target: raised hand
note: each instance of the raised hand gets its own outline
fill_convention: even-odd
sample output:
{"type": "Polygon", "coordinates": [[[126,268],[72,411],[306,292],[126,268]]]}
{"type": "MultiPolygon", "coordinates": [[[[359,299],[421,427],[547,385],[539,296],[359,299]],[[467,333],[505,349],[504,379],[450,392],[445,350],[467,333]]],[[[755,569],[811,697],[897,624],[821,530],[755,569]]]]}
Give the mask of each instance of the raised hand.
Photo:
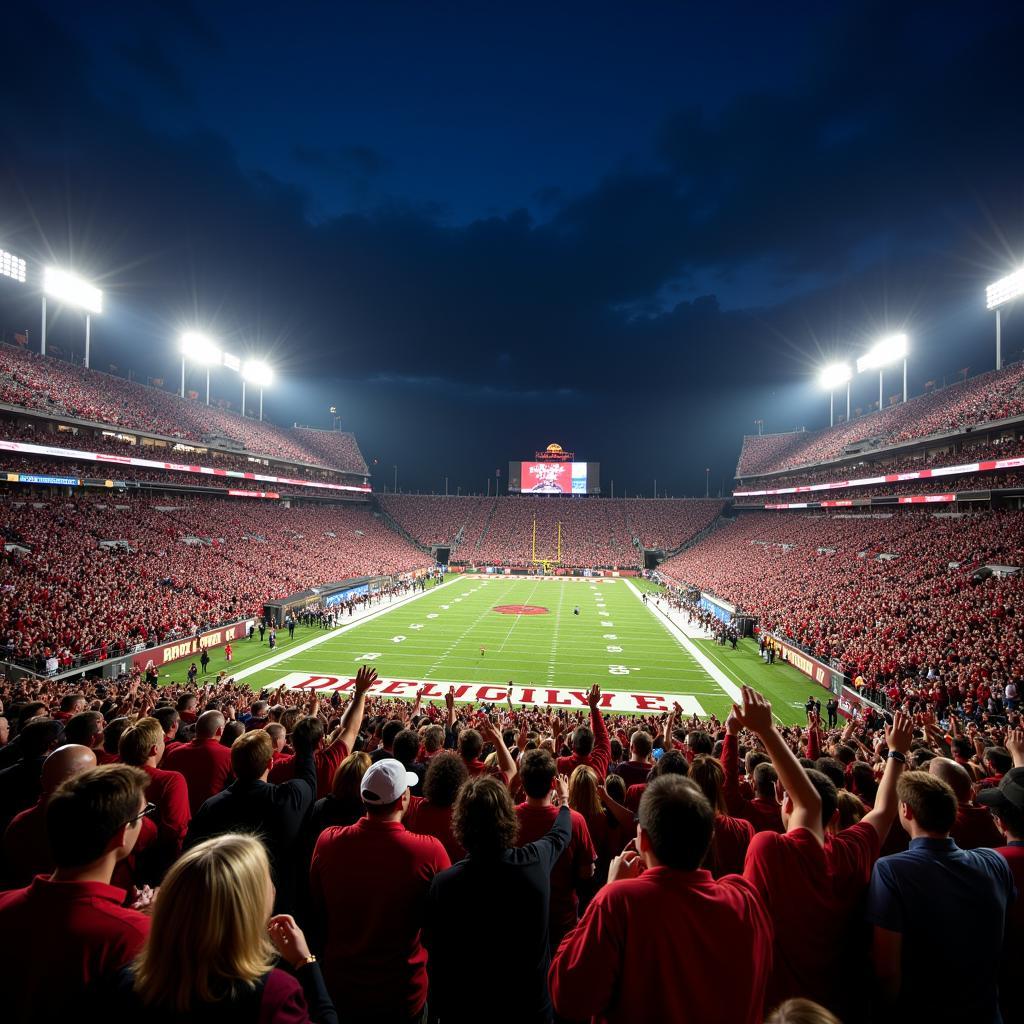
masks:
{"type": "Polygon", "coordinates": [[[762,695],[745,684],[742,688],[743,707],[734,706],[732,714],[736,716],[741,727],[745,727],[759,736],[763,736],[772,730],[773,724],[770,702],[762,695]]]}
{"type": "Polygon", "coordinates": [[[354,692],[355,696],[363,696],[377,679],[378,675],[376,669],[368,665],[363,665],[358,670],[355,681],[354,692]]]}
{"type": "Polygon", "coordinates": [[[601,694],[600,687],[596,683],[592,685],[588,694],[588,705],[592,710],[596,710],[599,705],[601,694]]]}
{"type": "Polygon", "coordinates": [[[898,711],[893,714],[893,721],[891,725],[887,723],[885,727],[885,741],[890,751],[895,751],[905,755],[909,752],[913,737],[913,723],[907,714],[898,711]]]}

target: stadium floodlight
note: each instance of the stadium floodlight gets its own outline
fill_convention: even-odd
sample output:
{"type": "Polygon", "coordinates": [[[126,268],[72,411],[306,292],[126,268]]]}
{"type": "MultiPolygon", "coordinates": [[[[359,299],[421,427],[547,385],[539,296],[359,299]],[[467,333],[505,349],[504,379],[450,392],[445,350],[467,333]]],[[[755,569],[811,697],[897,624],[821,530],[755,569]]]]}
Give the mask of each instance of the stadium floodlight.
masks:
{"type": "Polygon", "coordinates": [[[241,362],[240,358],[229,353],[225,352],[222,355],[223,365],[228,368],[237,372],[241,372],[241,362]]]}
{"type": "Polygon", "coordinates": [[[26,279],[26,261],[23,259],[5,250],[0,249],[0,276],[7,277],[19,283],[25,283],[26,279]]]}
{"type": "Polygon", "coordinates": [[[204,334],[193,331],[188,331],[181,334],[179,348],[182,358],[180,394],[183,399],[185,395],[185,384],[186,362],[189,361],[206,366],[206,404],[210,405],[210,370],[211,366],[220,364],[222,360],[222,352],[218,345],[204,334]]]}
{"type": "Polygon", "coordinates": [[[837,363],[824,367],[821,371],[819,377],[820,386],[829,392],[830,398],[830,427],[834,425],[834,391],[842,385],[846,384],[847,394],[847,422],[850,416],[850,384],[852,377],[852,370],[848,363],[837,363]]]}
{"type": "Polygon", "coordinates": [[[903,401],[907,402],[907,371],[908,337],[903,333],[897,333],[881,339],[864,355],[857,359],[857,370],[858,374],[868,370],[879,369],[879,411],[883,406],[883,379],[885,367],[901,360],[903,361],[903,401]]]}
{"type": "Polygon", "coordinates": [[[1001,371],[1001,306],[1013,301],[1024,295],[1024,267],[990,285],[986,290],[987,308],[996,312],[996,369],[1001,371]]]}
{"type": "Polygon", "coordinates": [[[72,272],[54,267],[45,267],[42,300],[41,354],[45,356],[46,336],[46,301],[48,296],[63,304],[79,308],[85,311],[85,368],[89,367],[91,328],[91,315],[102,313],[103,292],[72,272]]]}
{"type": "Polygon", "coordinates": [[[263,420],[263,389],[272,385],[274,374],[272,369],[264,360],[250,359],[244,364],[242,372],[243,380],[243,416],[245,405],[245,381],[254,384],[259,388],[259,420],[263,420]]]}

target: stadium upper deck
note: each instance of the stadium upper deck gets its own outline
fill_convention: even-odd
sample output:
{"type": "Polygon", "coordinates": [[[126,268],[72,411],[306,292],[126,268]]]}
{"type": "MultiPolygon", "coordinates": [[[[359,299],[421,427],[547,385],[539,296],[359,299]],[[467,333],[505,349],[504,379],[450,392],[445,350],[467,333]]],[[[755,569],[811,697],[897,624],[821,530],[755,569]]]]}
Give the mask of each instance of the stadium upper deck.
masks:
{"type": "Polygon", "coordinates": [[[1017,363],[1003,370],[982,375],[823,431],[745,436],[736,471],[736,479],[747,481],[772,474],[813,468],[854,453],[849,448],[857,445],[863,453],[981,425],[1024,416],[1024,363],[1017,363]]]}
{"type": "Polygon", "coordinates": [[[303,428],[289,429],[181,398],[174,394],[7,345],[0,345],[0,402],[41,413],[201,444],[206,447],[251,454],[298,464],[366,476],[368,467],[352,434],[303,428]]]}

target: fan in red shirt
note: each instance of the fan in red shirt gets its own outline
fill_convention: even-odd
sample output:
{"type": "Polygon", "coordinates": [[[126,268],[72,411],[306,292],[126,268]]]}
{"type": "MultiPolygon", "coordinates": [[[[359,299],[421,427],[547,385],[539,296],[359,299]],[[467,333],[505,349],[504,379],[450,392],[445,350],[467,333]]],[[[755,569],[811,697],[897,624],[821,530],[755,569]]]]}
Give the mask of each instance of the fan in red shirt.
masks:
{"type": "Polygon", "coordinates": [[[41,794],[36,804],[16,815],[3,834],[3,863],[0,875],[0,889],[28,885],[36,874],[52,872],[54,867],[46,826],[46,806],[51,796],[62,783],[96,766],[96,756],[90,748],[77,744],[65,744],[49,754],[44,762],[40,778],[41,794]]]}
{"type": "Polygon", "coordinates": [[[722,760],[725,776],[725,799],[730,814],[750,822],[756,831],[767,831],[782,832],[783,828],[780,809],[775,794],[776,773],[770,764],[759,764],[754,771],[753,781],[756,795],[750,800],[741,791],[738,775],[738,739],[739,725],[735,718],[731,715],[726,724],[727,730],[723,745],[722,760]]]}
{"type": "Polygon", "coordinates": [[[147,867],[151,874],[160,877],[181,852],[191,817],[188,789],[184,778],[180,773],[156,768],[164,752],[164,734],[162,726],[155,718],[145,717],[136,721],[122,733],[119,743],[120,758],[123,763],[141,768],[149,777],[150,781],[146,791],[146,798],[156,806],[157,842],[151,853],[147,867]]]}
{"type": "Polygon", "coordinates": [[[178,745],[174,750],[166,752],[161,765],[165,770],[178,772],[185,778],[191,814],[195,814],[207,799],[224,789],[231,775],[231,750],[221,742],[226,722],[222,712],[211,710],[200,715],[195,728],[195,737],[191,743],[178,745]]]}
{"type": "MultiPolygon", "coordinates": [[[[576,923],[578,903],[577,889],[592,880],[597,855],[586,822],[581,814],[571,810],[571,840],[553,867],[550,876],[549,931],[552,949],[576,923]]],[[[555,760],[547,750],[537,749],[526,752],[521,758],[519,773],[527,799],[515,808],[519,823],[518,845],[523,846],[535,842],[550,832],[559,810],[552,803],[552,788],[556,774],[555,760]]]]}
{"type": "Polygon", "coordinates": [[[701,789],[715,810],[714,832],[710,849],[704,865],[716,879],[727,874],[741,874],[748,847],[755,833],[750,821],[730,816],[727,812],[724,794],[724,770],[719,760],[707,754],[698,754],[691,763],[690,776],[701,789]]]}
{"type": "MultiPolygon", "coordinates": [[[[107,979],[136,956],[148,932],[149,919],[138,910],[125,908],[126,892],[109,884],[116,864],[131,853],[148,809],[145,799],[147,776],[137,768],[118,765],[90,769],[63,783],[52,796],[45,811],[55,869],[50,877],[39,875],[28,887],[0,894],[0,934],[18,941],[7,941],[0,962],[0,985],[4,989],[4,1019],[21,1022],[72,1020],[82,1015],[88,986],[107,979]]],[[[140,903],[149,901],[151,893],[140,894],[140,903]]]]}
{"type": "Polygon", "coordinates": [[[610,738],[602,716],[598,710],[601,696],[599,685],[594,684],[588,693],[591,727],[580,726],[573,733],[572,745],[573,753],[568,756],[557,758],[557,773],[569,776],[581,763],[591,767],[602,782],[607,774],[611,756],[610,738]]]}
{"type": "Polygon", "coordinates": [[[651,757],[653,742],[651,735],[646,730],[638,729],[632,733],[629,741],[630,759],[617,764],[614,768],[614,773],[620,776],[624,781],[627,787],[645,784],[654,766],[651,757]]]}
{"type": "Polygon", "coordinates": [[[411,797],[410,804],[402,820],[407,830],[417,834],[435,836],[442,844],[453,864],[465,858],[466,852],[456,838],[452,828],[452,808],[460,787],[470,776],[462,758],[453,752],[443,751],[431,757],[424,777],[423,788],[424,797],[411,797]]]}
{"type": "Polygon", "coordinates": [[[451,864],[439,839],[406,831],[401,819],[411,800],[410,787],[419,780],[397,760],[389,758],[374,763],[362,778],[361,791],[367,814],[353,826],[328,828],[320,835],[313,853],[310,882],[313,907],[322,915],[322,960],[328,991],[351,1019],[412,1020],[423,1010],[427,996],[427,954],[421,940],[423,908],[432,878],[451,864]]]}
{"type": "Polygon", "coordinates": [[[973,788],[970,775],[966,768],[949,758],[935,757],[928,762],[928,771],[948,784],[957,796],[958,807],[956,820],[950,834],[961,849],[975,849],[981,847],[998,847],[1003,840],[987,808],[973,803],[973,788]]]}
{"type": "Polygon", "coordinates": [[[699,788],[687,778],[667,775],[650,783],[641,801],[636,846],[613,860],[607,885],[597,893],[575,928],[565,937],[551,965],[549,980],[553,1004],[558,1015],[573,1020],[593,1019],[594,1024],[633,1024],[638,1021],[702,1022],[727,1020],[731,1024],[760,1024],[771,959],[772,923],[754,886],[738,875],[716,880],[700,867],[711,840],[715,812],[699,788]]]}
{"type": "Polygon", "coordinates": [[[839,812],[836,786],[821,771],[804,769],[773,724],[770,702],[744,685],[742,709],[735,706],[729,717],[758,736],[771,758],[784,792],[782,811],[786,834],[763,831],[754,836],[747,852],[744,876],[756,886],[772,916],[775,929],[773,964],[766,997],[766,1011],[789,998],[804,996],[825,1006],[844,1019],[862,1019],[865,1009],[858,1005],[859,988],[845,983],[846,966],[860,953],[855,945],[863,901],[880,848],[897,812],[896,782],[905,765],[912,738],[912,726],[909,717],[896,713],[892,726],[886,728],[886,741],[891,752],[873,810],[856,824],[837,832],[839,812]]]}

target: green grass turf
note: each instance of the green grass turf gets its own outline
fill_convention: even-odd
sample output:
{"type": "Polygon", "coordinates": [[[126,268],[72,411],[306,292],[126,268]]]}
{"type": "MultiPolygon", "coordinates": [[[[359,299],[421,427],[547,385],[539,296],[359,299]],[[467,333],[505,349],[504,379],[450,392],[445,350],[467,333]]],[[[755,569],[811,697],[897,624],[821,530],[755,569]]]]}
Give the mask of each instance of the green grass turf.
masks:
{"type": "MultiPolygon", "coordinates": [[[[595,682],[608,690],[691,695],[706,713],[727,714],[732,699],[688,652],[655,612],[645,606],[624,580],[597,581],[515,577],[486,579],[456,577],[444,588],[427,594],[245,678],[254,689],[272,685],[291,673],[352,675],[367,653],[381,677],[420,681],[530,685],[580,690],[595,682]],[[511,615],[494,612],[494,606],[506,604],[539,605],[550,610],[544,615],[511,615]],[[581,616],[573,615],[573,606],[580,605],[581,616]]],[[[737,652],[700,639],[693,642],[735,684],[747,682],[767,695],[782,722],[800,722],[807,693],[825,694],[788,665],[764,666],[752,641],[743,642],[737,652]]],[[[232,664],[226,665],[222,648],[211,652],[210,676],[225,667],[233,674],[269,656],[267,644],[260,645],[258,640],[238,642],[232,664]]],[[[323,633],[315,629],[299,629],[291,645],[281,631],[277,654],[323,633]]],[[[183,679],[188,659],[171,667],[165,678],[183,679]]]]}

